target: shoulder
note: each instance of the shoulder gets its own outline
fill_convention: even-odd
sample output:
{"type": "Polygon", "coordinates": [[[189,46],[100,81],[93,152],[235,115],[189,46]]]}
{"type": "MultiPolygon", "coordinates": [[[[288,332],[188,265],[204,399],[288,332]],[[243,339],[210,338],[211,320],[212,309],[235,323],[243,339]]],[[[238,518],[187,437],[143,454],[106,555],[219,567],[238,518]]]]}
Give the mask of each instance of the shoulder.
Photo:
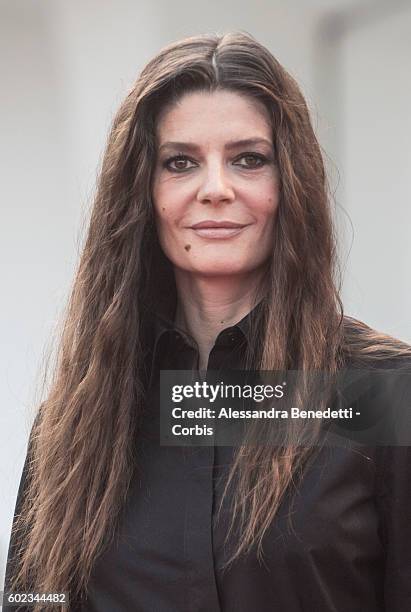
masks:
{"type": "Polygon", "coordinates": [[[343,323],[343,334],[341,346],[341,373],[340,382],[345,400],[355,402],[355,421],[351,424],[357,436],[371,444],[386,446],[392,445],[397,446],[411,444],[411,346],[402,340],[375,329],[360,320],[345,316],[343,323]]]}
{"type": "Polygon", "coordinates": [[[341,349],[344,363],[346,367],[355,367],[371,369],[391,369],[407,371],[411,371],[411,345],[404,341],[382,331],[376,330],[360,320],[349,316],[344,316],[342,323],[342,338],[341,349]]]}

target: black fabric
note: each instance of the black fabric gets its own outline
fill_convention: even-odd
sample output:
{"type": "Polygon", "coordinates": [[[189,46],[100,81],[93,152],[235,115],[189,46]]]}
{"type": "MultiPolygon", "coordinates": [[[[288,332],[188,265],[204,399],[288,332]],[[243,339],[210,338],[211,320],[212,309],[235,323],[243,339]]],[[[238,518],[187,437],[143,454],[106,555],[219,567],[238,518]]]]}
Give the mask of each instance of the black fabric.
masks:
{"type": "MultiPolygon", "coordinates": [[[[81,609],[91,612],[410,612],[411,606],[411,447],[360,447],[348,442],[346,447],[325,447],[311,459],[295,494],[290,490],[283,500],[278,514],[266,533],[263,541],[264,563],[258,562],[255,550],[238,560],[225,572],[222,567],[234,550],[236,533],[224,544],[230,517],[230,498],[226,498],[220,522],[215,519],[234,449],[230,447],[168,447],[159,445],[159,369],[190,369],[198,367],[198,352],[194,339],[173,325],[173,311],[158,313],[153,319],[149,385],[145,414],[135,442],[136,470],[120,527],[112,544],[97,560],[91,578],[87,598],[81,609]],[[287,521],[291,510],[292,529],[287,521]]],[[[208,369],[228,368],[243,369],[245,351],[260,310],[259,304],[243,320],[219,333],[209,357],[208,369]]],[[[18,496],[23,494],[24,471],[18,496]]]]}

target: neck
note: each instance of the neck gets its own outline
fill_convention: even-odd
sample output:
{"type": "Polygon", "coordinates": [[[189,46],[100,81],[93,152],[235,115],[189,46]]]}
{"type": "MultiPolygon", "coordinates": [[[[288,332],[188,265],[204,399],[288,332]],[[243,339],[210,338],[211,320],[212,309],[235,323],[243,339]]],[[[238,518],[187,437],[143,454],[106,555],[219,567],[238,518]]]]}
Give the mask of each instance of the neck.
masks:
{"type": "Polygon", "coordinates": [[[196,341],[200,350],[199,363],[199,369],[207,369],[208,357],[218,335],[222,330],[237,323],[251,311],[261,297],[260,288],[262,284],[263,271],[246,274],[240,277],[236,275],[228,277],[204,277],[194,276],[181,270],[175,270],[175,275],[177,294],[177,306],[175,320],[176,325],[190,333],[196,341]]]}

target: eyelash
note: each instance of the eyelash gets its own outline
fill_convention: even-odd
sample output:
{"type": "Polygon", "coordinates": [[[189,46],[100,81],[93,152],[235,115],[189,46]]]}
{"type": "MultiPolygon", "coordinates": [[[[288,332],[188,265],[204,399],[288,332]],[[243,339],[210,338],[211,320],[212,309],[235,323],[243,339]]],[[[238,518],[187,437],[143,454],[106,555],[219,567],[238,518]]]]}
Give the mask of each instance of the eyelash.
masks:
{"type": "MultiPolygon", "coordinates": [[[[171,172],[178,173],[183,173],[188,171],[192,169],[192,167],[188,168],[180,169],[173,168],[169,165],[174,161],[187,160],[194,163],[188,156],[182,153],[180,153],[167,159],[163,163],[163,167],[171,172]]],[[[261,154],[253,152],[244,152],[235,159],[239,160],[246,157],[253,157],[257,159],[260,163],[256,166],[252,167],[240,164],[241,167],[249,170],[253,170],[258,169],[264,166],[269,160],[267,157],[261,154]]]]}

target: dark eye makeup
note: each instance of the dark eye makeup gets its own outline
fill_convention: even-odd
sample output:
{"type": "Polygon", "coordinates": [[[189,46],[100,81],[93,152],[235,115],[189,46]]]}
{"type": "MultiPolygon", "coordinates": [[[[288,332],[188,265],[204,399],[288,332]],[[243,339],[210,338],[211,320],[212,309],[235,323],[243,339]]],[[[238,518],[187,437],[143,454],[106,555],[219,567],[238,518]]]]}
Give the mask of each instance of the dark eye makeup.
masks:
{"type": "MultiPolygon", "coordinates": [[[[244,169],[251,170],[258,169],[262,167],[272,160],[266,156],[262,154],[254,152],[243,152],[235,158],[233,164],[241,167],[244,169]],[[242,160],[248,160],[248,163],[238,163],[242,160]]],[[[186,172],[197,165],[197,163],[186,155],[182,153],[179,153],[166,159],[162,163],[162,167],[171,172],[178,173],[186,172]],[[187,166],[187,163],[194,164],[187,166]]]]}

